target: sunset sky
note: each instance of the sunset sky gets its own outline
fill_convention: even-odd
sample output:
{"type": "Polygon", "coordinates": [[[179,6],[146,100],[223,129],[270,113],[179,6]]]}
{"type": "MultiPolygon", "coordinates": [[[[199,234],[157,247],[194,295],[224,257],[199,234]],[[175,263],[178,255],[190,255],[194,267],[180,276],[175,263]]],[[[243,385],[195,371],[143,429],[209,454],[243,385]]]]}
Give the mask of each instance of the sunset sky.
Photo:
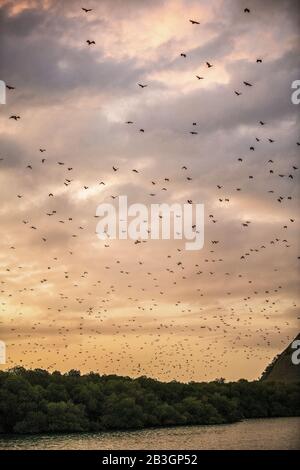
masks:
{"type": "Polygon", "coordinates": [[[0,337],[7,344],[7,362],[1,369],[19,365],[65,371],[72,368],[133,376],[145,375],[164,380],[200,381],[223,377],[234,380],[258,378],[269,361],[299,333],[299,194],[300,152],[299,107],[291,102],[291,83],[300,78],[299,41],[300,9],[297,0],[85,0],[28,0],[18,1],[0,0],[0,79],[15,89],[7,90],[7,105],[0,105],[0,182],[1,204],[0,275],[1,288],[0,337]],[[150,240],[136,245],[133,240],[100,241],[96,235],[96,207],[102,202],[118,203],[111,196],[127,195],[129,203],[203,203],[205,207],[205,245],[201,251],[185,251],[184,240],[150,240]],[[93,11],[85,13],[82,6],[93,11]]]}

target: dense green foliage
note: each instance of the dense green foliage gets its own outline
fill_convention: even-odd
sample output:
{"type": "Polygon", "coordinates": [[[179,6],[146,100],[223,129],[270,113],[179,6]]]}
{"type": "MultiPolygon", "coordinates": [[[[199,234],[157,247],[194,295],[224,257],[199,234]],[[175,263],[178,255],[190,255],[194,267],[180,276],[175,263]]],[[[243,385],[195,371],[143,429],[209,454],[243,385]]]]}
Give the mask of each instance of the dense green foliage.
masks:
{"type": "Polygon", "coordinates": [[[0,433],[11,433],[73,432],[139,428],[153,426],[230,423],[247,418],[286,416],[300,416],[300,383],[289,384],[239,381],[230,383],[219,380],[208,383],[193,383],[185,384],[176,382],[164,383],[144,377],[133,379],[113,375],[107,376],[91,373],[81,376],[79,372],[74,370],[64,374],[57,372],[50,373],[42,369],[29,370],[19,367],[0,373],[0,433]]]}

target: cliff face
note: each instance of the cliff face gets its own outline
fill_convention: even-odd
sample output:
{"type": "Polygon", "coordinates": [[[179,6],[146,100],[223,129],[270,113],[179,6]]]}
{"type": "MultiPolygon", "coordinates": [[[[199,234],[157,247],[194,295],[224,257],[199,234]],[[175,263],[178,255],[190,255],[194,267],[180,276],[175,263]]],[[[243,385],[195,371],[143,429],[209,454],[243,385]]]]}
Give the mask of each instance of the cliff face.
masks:
{"type": "MultiPolygon", "coordinates": [[[[292,362],[292,354],[297,350],[292,347],[293,342],[300,339],[300,332],[296,337],[284,351],[273,359],[273,360],[267,367],[263,373],[261,377],[261,381],[278,382],[283,382],[288,383],[293,382],[300,381],[300,364],[297,365],[292,362]]],[[[299,346],[296,348],[299,349],[299,346]]],[[[300,354],[297,355],[300,357],[300,354]]]]}

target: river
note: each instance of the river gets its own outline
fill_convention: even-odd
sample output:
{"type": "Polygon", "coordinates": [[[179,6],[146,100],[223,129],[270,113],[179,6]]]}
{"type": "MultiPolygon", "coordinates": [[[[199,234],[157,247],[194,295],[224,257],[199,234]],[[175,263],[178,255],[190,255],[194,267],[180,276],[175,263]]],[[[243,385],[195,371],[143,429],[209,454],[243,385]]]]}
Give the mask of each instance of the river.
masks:
{"type": "Polygon", "coordinates": [[[18,436],[1,436],[0,441],[0,450],[21,449],[45,449],[58,450],[62,449],[87,450],[133,450],[137,449],[146,450],[151,450],[226,449],[300,449],[300,417],[280,418],[250,420],[227,425],[176,427],[148,429],[136,431],[132,431],[97,433],[87,433],[56,435],[18,436]]]}

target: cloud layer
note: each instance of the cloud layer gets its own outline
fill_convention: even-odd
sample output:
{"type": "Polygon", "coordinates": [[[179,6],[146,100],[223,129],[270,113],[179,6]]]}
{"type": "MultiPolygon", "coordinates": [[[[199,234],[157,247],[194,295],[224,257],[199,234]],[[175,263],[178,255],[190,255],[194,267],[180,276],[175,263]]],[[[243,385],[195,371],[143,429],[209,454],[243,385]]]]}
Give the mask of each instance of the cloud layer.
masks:
{"type": "Polygon", "coordinates": [[[299,206],[299,108],[291,103],[291,82],[299,78],[299,10],[295,1],[195,1],[191,0],[87,2],[90,13],[83,12],[81,1],[1,1],[0,6],[0,78],[16,89],[8,91],[7,105],[0,108],[1,147],[0,160],[1,213],[0,270],[2,300],[0,316],[1,335],[8,347],[8,367],[21,363],[29,367],[70,368],[133,375],[148,375],[165,380],[206,380],[221,376],[228,378],[257,378],[269,360],[295,336],[299,328],[298,288],[299,276],[299,251],[297,210],[299,206]],[[106,246],[96,238],[96,206],[124,193],[132,203],[186,203],[188,199],[205,204],[205,249],[195,253],[184,251],[184,241],[150,241],[136,245],[131,241],[111,241],[106,246]],[[13,115],[21,115],[21,120],[8,119],[13,115]],[[190,18],[201,23],[192,26],[190,18]],[[87,39],[97,43],[88,47],[87,39]],[[142,89],[137,83],[149,85],[142,89]]]}

